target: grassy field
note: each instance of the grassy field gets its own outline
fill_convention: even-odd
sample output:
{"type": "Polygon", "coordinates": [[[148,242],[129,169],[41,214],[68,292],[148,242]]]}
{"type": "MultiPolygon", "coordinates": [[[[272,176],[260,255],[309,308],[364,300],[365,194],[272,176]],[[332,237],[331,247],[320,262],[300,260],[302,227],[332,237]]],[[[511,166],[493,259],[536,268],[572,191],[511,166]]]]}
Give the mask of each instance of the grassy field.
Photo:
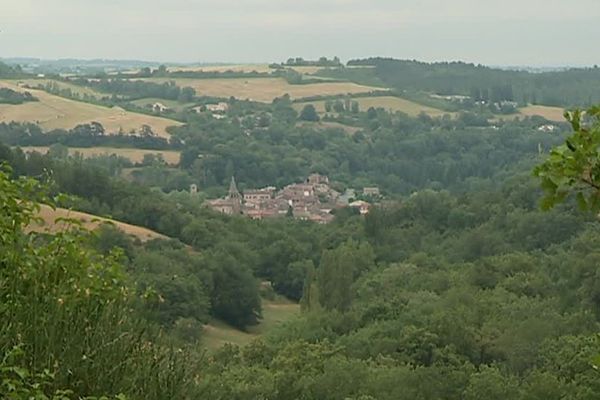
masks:
{"type": "MultiPolygon", "coordinates": [[[[446,114],[452,114],[442,110],[423,105],[401,98],[390,96],[374,96],[376,97],[353,98],[352,100],[358,102],[361,110],[364,111],[371,107],[378,108],[382,108],[393,111],[400,111],[412,116],[416,116],[423,112],[433,117],[440,116],[446,114]]],[[[325,101],[315,101],[317,102],[295,103],[294,106],[299,112],[306,104],[313,104],[319,113],[325,113],[325,101]]]]}
{"type": "Polygon", "coordinates": [[[521,115],[528,116],[533,116],[535,115],[543,117],[550,121],[559,122],[565,122],[564,113],[564,109],[559,107],[555,107],[536,105],[530,105],[519,110],[521,115]]]}
{"type": "MultiPolygon", "coordinates": [[[[141,163],[146,154],[160,154],[167,164],[174,165],[178,164],[180,159],[180,152],[176,151],[162,150],[149,150],[125,148],[99,147],[79,148],[71,147],[69,150],[69,155],[73,155],[77,153],[81,154],[85,158],[90,158],[102,155],[117,155],[128,159],[134,163],[141,163]]],[[[20,148],[25,152],[38,152],[44,154],[48,152],[49,146],[25,146],[20,148]]]]}
{"type": "MultiPolygon", "coordinates": [[[[150,125],[157,136],[166,137],[170,136],[166,130],[167,127],[182,125],[179,122],[167,119],[130,112],[117,107],[109,108],[59,97],[40,90],[26,89],[40,100],[17,105],[0,104],[0,122],[29,122],[39,124],[45,131],[59,128],[70,129],[77,125],[95,121],[101,123],[109,134],[117,134],[121,128],[124,133],[138,130],[144,125],[150,125]]],[[[18,87],[14,82],[0,81],[0,87],[7,87],[17,91],[24,91],[25,89],[18,87]]]]}
{"type": "MultiPolygon", "coordinates": [[[[175,80],[178,86],[186,86],[193,87],[199,95],[222,97],[235,97],[241,99],[248,99],[260,102],[270,102],[275,98],[288,94],[293,98],[297,99],[314,96],[325,95],[343,95],[361,93],[367,93],[371,91],[381,89],[348,82],[329,82],[299,85],[292,85],[282,78],[267,78],[203,79],[191,79],[181,78],[175,80]]],[[[174,80],[161,78],[146,78],[149,80],[160,83],[174,80]]]]}
{"type": "Polygon", "coordinates": [[[299,314],[299,305],[288,301],[284,299],[278,299],[273,301],[263,300],[263,319],[260,324],[254,327],[250,328],[248,332],[242,332],[220,321],[214,320],[210,324],[205,325],[202,338],[203,344],[209,351],[214,351],[226,343],[230,343],[240,345],[244,345],[268,332],[282,323],[289,320],[299,314]]]}
{"type": "Polygon", "coordinates": [[[83,227],[89,230],[94,230],[102,224],[109,223],[113,225],[127,234],[137,238],[142,241],[146,241],[154,239],[168,239],[165,236],[145,228],[124,223],[80,212],[58,208],[54,210],[48,206],[42,205],[38,216],[42,218],[43,223],[34,223],[28,227],[29,231],[52,233],[58,232],[68,228],[68,223],[56,220],[62,218],[67,218],[81,221],[83,227]]]}

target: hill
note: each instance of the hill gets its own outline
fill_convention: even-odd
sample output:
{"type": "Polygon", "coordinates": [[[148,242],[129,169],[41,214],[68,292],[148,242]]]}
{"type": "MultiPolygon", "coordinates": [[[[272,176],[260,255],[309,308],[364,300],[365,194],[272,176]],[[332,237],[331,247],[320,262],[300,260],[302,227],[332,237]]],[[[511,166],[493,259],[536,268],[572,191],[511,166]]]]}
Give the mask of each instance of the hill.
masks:
{"type": "Polygon", "coordinates": [[[182,124],[172,120],[130,112],[118,107],[110,108],[68,99],[50,94],[42,90],[24,89],[12,82],[0,81],[0,87],[5,87],[19,92],[30,91],[39,101],[16,105],[0,104],[0,122],[32,122],[37,124],[46,131],[54,129],[71,129],[78,125],[93,122],[99,122],[109,134],[117,134],[121,129],[124,133],[137,132],[144,125],[150,126],[156,135],[166,138],[170,137],[167,128],[171,126],[178,126],[182,124]]]}
{"type": "Polygon", "coordinates": [[[59,219],[72,219],[81,221],[83,227],[89,230],[93,230],[106,223],[111,224],[123,232],[142,241],[142,242],[155,239],[169,239],[163,235],[145,228],[81,212],[61,208],[53,209],[47,205],[42,205],[38,216],[42,219],[42,223],[36,223],[29,226],[30,231],[50,233],[54,233],[66,228],[69,224],[59,219]]]}

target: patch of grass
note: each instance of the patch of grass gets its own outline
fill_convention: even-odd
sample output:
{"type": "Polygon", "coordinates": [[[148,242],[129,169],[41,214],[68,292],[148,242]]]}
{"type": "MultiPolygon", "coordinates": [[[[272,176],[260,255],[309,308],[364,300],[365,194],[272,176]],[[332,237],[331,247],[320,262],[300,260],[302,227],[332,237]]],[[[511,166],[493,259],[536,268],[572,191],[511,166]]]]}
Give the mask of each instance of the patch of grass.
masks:
{"type": "Polygon", "coordinates": [[[299,315],[300,309],[299,305],[288,300],[279,297],[272,301],[263,300],[263,319],[259,325],[249,328],[248,332],[244,332],[230,326],[219,320],[213,320],[209,324],[205,325],[202,337],[202,344],[210,351],[216,350],[226,343],[230,343],[238,345],[244,345],[266,334],[283,323],[299,315]]]}
{"type": "Polygon", "coordinates": [[[132,131],[137,131],[144,125],[150,126],[156,135],[167,138],[171,137],[165,129],[170,126],[178,126],[182,124],[169,119],[146,115],[127,111],[119,107],[105,107],[83,102],[68,99],[50,94],[42,90],[24,89],[13,83],[5,81],[0,81],[0,87],[6,87],[18,91],[28,91],[40,101],[16,105],[0,104],[0,122],[27,122],[37,124],[46,131],[54,129],[71,129],[78,125],[93,122],[99,122],[109,134],[117,134],[120,130],[126,134],[132,131]]]}

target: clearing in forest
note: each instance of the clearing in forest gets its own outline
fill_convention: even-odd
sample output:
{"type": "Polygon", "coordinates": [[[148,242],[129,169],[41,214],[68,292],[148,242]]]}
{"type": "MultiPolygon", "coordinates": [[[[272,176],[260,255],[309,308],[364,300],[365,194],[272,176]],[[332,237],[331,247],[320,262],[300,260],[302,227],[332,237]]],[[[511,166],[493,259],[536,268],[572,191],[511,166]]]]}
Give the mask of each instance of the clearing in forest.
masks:
{"type": "MultiPolygon", "coordinates": [[[[68,147],[69,155],[81,154],[85,158],[90,158],[100,156],[106,156],[115,155],[129,159],[133,163],[141,163],[147,154],[157,155],[161,155],[163,159],[167,164],[174,165],[178,164],[180,160],[180,152],[167,150],[152,150],[125,148],[101,147],[80,148],[78,147],[68,147]]],[[[24,146],[20,148],[26,153],[31,152],[37,152],[45,155],[49,151],[49,146],[24,146]]]]}
{"type": "Polygon", "coordinates": [[[143,227],[133,225],[81,212],[69,210],[61,208],[53,209],[46,205],[42,205],[38,215],[42,219],[42,223],[33,222],[28,228],[29,231],[48,233],[54,233],[62,231],[69,227],[69,223],[60,220],[65,218],[79,221],[82,223],[82,227],[88,230],[93,230],[104,224],[111,224],[125,233],[141,240],[142,242],[154,239],[168,239],[168,237],[143,227]]]}
{"type": "Polygon", "coordinates": [[[233,78],[203,79],[181,78],[174,79],[164,78],[147,78],[147,80],[160,83],[174,80],[179,87],[191,87],[195,89],[198,95],[229,98],[234,97],[242,100],[247,99],[260,102],[270,103],[273,99],[289,94],[291,98],[296,99],[318,96],[349,95],[359,93],[366,93],[382,89],[349,82],[329,82],[291,85],[284,78],[233,78]]]}
{"type": "Polygon", "coordinates": [[[299,305],[284,299],[280,298],[274,300],[263,300],[262,304],[263,312],[263,319],[259,325],[249,328],[247,333],[234,328],[218,320],[214,320],[209,324],[204,326],[201,341],[206,348],[212,351],[216,350],[226,343],[230,343],[240,345],[244,345],[257,338],[296,316],[300,314],[300,309],[299,305]]]}
{"type": "Polygon", "coordinates": [[[70,129],[80,124],[95,122],[102,124],[108,134],[116,134],[120,131],[126,134],[139,131],[143,125],[148,125],[157,136],[166,138],[171,137],[166,129],[170,126],[178,126],[183,124],[176,121],[127,111],[119,107],[105,107],[83,102],[68,99],[53,95],[41,90],[25,89],[12,82],[0,81],[0,87],[6,87],[19,92],[27,91],[40,100],[16,105],[6,104],[0,104],[0,122],[26,122],[38,124],[43,130],[48,131],[54,129],[70,129]]]}

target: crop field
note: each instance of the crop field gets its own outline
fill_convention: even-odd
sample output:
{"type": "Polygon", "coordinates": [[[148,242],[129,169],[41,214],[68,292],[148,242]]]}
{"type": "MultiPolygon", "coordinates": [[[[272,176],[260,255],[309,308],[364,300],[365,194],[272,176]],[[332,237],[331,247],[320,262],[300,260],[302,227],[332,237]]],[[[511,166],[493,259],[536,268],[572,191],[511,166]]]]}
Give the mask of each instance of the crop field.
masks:
{"type": "MultiPolygon", "coordinates": [[[[358,102],[361,111],[364,111],[371,107],[378,108],[383,108],[387,110],[403,112],[411,116],[416,116],[423,112],[430,116],[435,117],[447,114],[452,114],[445,111],[427,106],[408,100],[391,96],[376,96],[374,97],[364,97],[354,98],[351,100],[358,102]]],[[[319,113],[325,113],[325,101],[317,101],[315,102],[297,103],[293,106],[299,111],[307,104],[313,104],[319,113]]]]}
{"type": "MultiPolygon", "coordinates": [[[[298,99],[315,96],[346,95],[360,93],[367,93],[381,88],[370,87],[348,82],[330,82],[296,85],[292,85],[282,78],[265,78],[205,79],[190,79],[183,78],[174,80],[178,86],[184,87],[186,86],[193,87],[199,95],[219,97],[235,97],[239,99],[248,99],[260,102],[270,102],[275,98],[288,94],[293,98],[298,99]]],[[[146,80],[162,83],[174,79],[152,78],[146,80]]]]}
{"type": "Polygon", "coordinates": [[[165,236],[145,228],[124,223],[80,212],[59,208],[55,210],[48,206],[42,205],[38,216],[42,219],[43,223],[32,223],[28,228],[29,231],[48,233],[55,233],[68,228],[70,224],[58,220],[66,218],[80,221],[83,227],[89,230],[93,230],[104,224],[108,223],[113,225],[118,229],[144,242],[153,239],[168,239],[165,236]]]}
{"type": "Polygon", "coordinates": [[[0,87],[6,87],[18,91],[27,90],[40,100],[17,105],[0,104],[0,122],[29,122],[37,124],[46,131],[59,128],[64,129],[70,129],[79,124],[89,123],[95,121],[101,123],[109,134],[116,134],[121,130],[125,133],[137,131],[144,125],[150,126],[156,135],[167,138],[171,135],[166,131],[166,127],[182,125],[179,122],[163,118],[130,112],[118,107],[109,108],[59,97],[40,90],[24,89],[6,81],[0,81],[0,87]]]}
{"type": "MultiPolygon", "coordinates": [[[[141,163],[145,155],[150,154],[160,154],[167,164],[174,165],[178,164],[180,159],[180,152],[176,151],[162,150],[150,150],[126,148],[97,147],[85,148],[79,148],[69,147],[69,155],[81,154],[85,158],[89,158],[106,155],[115,155],[129,159],[132,163],[141,163]]],[[[37,152],[45,155],[49,151],[49,146],[25,146],[20,148],[26,153],[31,152],[37,152]]]]}
{"type": "Polygon", "coordinates": [[[213,351],[219,348],[224,344],[229,343],[240,345],[244,345],[270,331],[285,322],[298,315],[300,311],[299,305],[285,300],[279,300],[271,301],[263,300],[263,319],[259,325],[249,328],[248,332],[242,332],[220,321],[214,320],[209,324],[204,326],[202,337],[202,341],[205,347],[213,351]]]}
{"type": "Polygon", "coordinates": [[[559,107],[555,107],[536,105],[530,105],[519,110],[521,115],[529,116],[533,116],[535,115],[543,117],[550,121],[559,122],[565,122],[564,113],[564,109],[559,107]]]}

